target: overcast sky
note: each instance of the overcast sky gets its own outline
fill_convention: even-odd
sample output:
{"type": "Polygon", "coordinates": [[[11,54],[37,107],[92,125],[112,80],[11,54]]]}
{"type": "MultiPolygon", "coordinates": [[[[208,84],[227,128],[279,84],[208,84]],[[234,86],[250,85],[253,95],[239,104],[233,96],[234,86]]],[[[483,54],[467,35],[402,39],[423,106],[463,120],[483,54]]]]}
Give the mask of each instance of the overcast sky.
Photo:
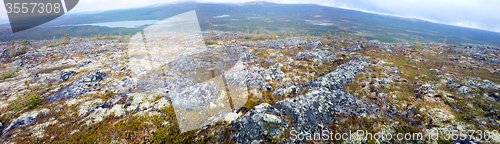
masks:
{"type": "MultiPolygon", "coordinates": [[[[312,3],[327,6],[351,9],[374,13],[383,14],[422,19],[433,22],[453,25],[480,29],[498,32],[500,32],[500,0],[266,0],[271,2],[292,4],[305,3],[312,3]]],[[[156,4],[175,2],[175,0],[80,0],[79,4],[69,13],[96,11],[130,8],[146,6],[156,4]]],[[[220,2],[229,3],[253,1],[255,0],[197,0],[197,2],[220,2]]],[[[0,7],[0,19],[8,19],[5,7],[0,7]]]]}

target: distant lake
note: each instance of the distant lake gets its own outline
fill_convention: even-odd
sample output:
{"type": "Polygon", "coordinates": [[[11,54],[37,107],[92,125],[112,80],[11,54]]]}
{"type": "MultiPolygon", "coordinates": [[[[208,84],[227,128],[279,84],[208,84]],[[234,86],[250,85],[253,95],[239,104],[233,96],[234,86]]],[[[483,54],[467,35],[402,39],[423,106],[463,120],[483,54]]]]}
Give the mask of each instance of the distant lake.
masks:
{"type": "Polygon", "coordinates": [[[135,28],[141,26],[150,24],[154,24],[160,21],[156,20],[138,20],[136,21],[123,21],[109,22],[99,23],[83,24],[80,25],[84,25],[99,26],[103,26],[113,28],[120,27],[131,28],[135,28]]]}

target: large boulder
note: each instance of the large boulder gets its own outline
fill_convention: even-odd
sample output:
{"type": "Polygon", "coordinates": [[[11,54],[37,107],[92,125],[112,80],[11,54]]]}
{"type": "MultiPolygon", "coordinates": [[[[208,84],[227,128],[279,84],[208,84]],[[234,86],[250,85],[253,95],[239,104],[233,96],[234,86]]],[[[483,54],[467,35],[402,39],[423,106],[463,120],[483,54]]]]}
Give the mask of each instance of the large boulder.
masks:
{"type": "Polygon", "coordinates": [[[68,99],[77,96],[84,94],[93,90],[94,87],[99,86],[100,86],[100,81],[104,79],[107,75],[106,74],[99,71],[93,71],[91,72],[86,74],[80,77],[74,82],[68,86],[63,88],[57,92],[51,95],[47,98],[47,101],[52,102],[56,101],[62,98],[68,99]]]}

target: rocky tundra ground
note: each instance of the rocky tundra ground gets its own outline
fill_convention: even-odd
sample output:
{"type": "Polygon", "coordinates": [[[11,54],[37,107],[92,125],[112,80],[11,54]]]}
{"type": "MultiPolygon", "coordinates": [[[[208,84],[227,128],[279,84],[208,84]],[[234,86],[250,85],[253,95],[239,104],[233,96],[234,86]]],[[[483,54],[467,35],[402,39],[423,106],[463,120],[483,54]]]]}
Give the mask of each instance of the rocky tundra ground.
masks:
{"type": "Polygon", "coordinates": [[[213,143],[218,142],[255,143],[322,142],[384,142],[395,143],[452,142],[471,141],[487,143],[500,143],[500,137],[494,135],[487,138],[483,134],[500,130],[500,47],[470,44],[455,45],[445,44],[423,44],[419,47],[409,43],[385,43],[374,40],[366,41],[351,37],[335,38],[303,36],[290,37],[282,36],[265,36],[228,33],[205,34],[201,37],[186,33],[166,32],[172,36],[162,37],[147,34],[133,36],[73,37],[50,40],[20,40],[0,43],[0,138],[3,143],[147,143],[213,143]],[[314,134],[322,134],[324,130],[335,133],[363,130],[367,133],[394,134],[394,139],[357,139],[314,138],[314,134]],[[396,139],[398,133],[423,133],[422,139],[396,139]],[[454,131],[464,132],[463,140],[446,137],[454,131]],[[441,136],[436,139],[426,136],[438,132],[441,136]]]}

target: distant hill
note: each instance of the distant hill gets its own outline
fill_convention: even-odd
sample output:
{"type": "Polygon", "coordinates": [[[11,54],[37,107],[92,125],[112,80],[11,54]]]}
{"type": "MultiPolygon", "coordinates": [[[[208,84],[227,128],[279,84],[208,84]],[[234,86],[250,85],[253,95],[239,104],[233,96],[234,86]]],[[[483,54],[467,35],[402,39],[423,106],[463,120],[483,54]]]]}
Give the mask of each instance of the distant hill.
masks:
{"type": "Polygon", "coordinates": [[[250,2],[246,2],[238,5],[244,6],[247,5],[264,5],[275,4],[277,3],[262,1],[254,1],[250,2]]]}
{"type": "Polygon", "coordinates": [[[133,33],[141,29],[115,28],[94,28],[90,27],[86,33],[77,33],[73,31],[47,30],[51,27],[69,25],[119,21],[142,20],[162,20],[178,14],[192,10],[196,10],[199,22],[202,29],[207,31],[210,23],[214,24],[214,29],[224,31],[245,32],[249,29],[251,33],[256,33],[259,29],[267,34],[273,32],[281,36],[284,32],[296,34],[308,34],[316,36],[320,36],[326,34],[328,30],[334,35],[335,33],[339,34],[345,30],[349,33],[358,35],[369,40],[375,39],[385,42],[408,42],[412,43],[418,36],[419,41],[426,43],[441,43],[446,38],[448,44],[472,43],[494,45],[500,46],[500,33],[488,31],[455,26],[434,23],[423,20],[381,15],[352,10],[323,6],[312,4],[279,4],[261,1],[238,4],[221,4],[188,2],[156,5],[139,8],[119,10],[90,14],[68,15],[63,16],[40,27],[19,33],[11,34],[6,30],[0,30],[0,41],[8,41],[18,38],[36,39],[51,38],[55,35],[58,37],[63,36],[66,32],[70,35],[100,34],[108,34],[112,32],[125,31],[133,33]],[[44,31],[43,34],[36,31],[44,31]],[[217,17],[223,15],[223,17],[217,17]]]}

